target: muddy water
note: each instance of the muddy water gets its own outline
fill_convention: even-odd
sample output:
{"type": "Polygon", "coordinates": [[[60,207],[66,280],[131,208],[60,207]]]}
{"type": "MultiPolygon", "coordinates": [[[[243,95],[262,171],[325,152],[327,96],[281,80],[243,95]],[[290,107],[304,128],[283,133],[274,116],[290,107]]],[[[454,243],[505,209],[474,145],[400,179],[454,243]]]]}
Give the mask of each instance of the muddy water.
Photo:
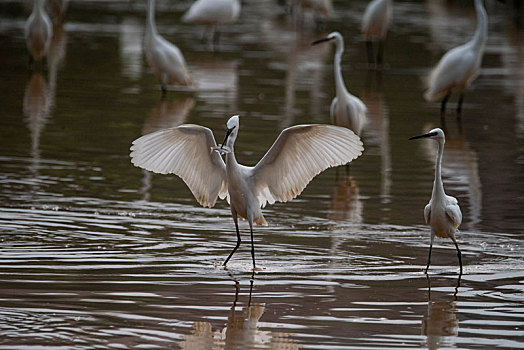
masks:
{"type": "MultiPolygon", "coordinates": [[[[524,348],[523,165],[524,109],[524,34],[513,25],[503,4],[487,1],[489,36],[482,72],[466,96],[461,123],[456,123],[452,98],[445,125],[440,125],[438,104],[423,101],[423,77],[446,50],[467,40],[476,26],[471,4],[463,2],[395,2],[394,22],[385,51],[386,67],[381,74],[367,71],[365,46],[357,31],[366,1],[335,2],[335,16],[318,28],[306,18],[299,30],[276,2],[245,1],[240,22],[223,30],[218,53],[211,52],[209,42],[201,41],[203,28],[180,24],[179,18],[191,2],[156,1],[158,31],[181,48],[199,87],[193,91],[170,91],[162,101],[158,83],[142,57],[145,5],[141,2],[70,2],[63,25],[56,26],[47,67],[29,71],[23,29],[31,5],[15,1],[0,3],[1,80],[0,183],[0,349],[43,348],[170,348],[193,349],[230,348],[313,349],[388,348],[524,348]],[[242,163],[256,164],[283,127],[300,123],[327,123],[333,93],[332,46],[310,47],[310,43],[336,29],[347,38],[342,70],[349,90],[367,103],[370,119],[362,135],[366,151],[347,171],[332,168],[314,179],[298,199],[264,209],[269,226],[255,229],[255,245],[260,271],[252,275],[247,239],[226,270],[219,266],[235,244],[234,226],[226,203],[220,202],[214,209],[200,208],[180,178],[150,174],[130,165],[128,149],[132,140],[147,132],[184,123],[206,124],[221,139],[229,115],[241,114],[241,130],[235,148],[242,163]],[[429,280],[424,274],[430,232],[423,224],[422,210],[429,198],[433,179],[434,143],[406,139],[437,126],[446,127],[447,138],[443,172],[447,192],[458,198],[465,218],[458,239],[463,253],[464,275],[458,280],[457,258],[451,241],[436,240],[429,280]]],[[[248,224],[240,223],[244,235],[248,224]]]]}

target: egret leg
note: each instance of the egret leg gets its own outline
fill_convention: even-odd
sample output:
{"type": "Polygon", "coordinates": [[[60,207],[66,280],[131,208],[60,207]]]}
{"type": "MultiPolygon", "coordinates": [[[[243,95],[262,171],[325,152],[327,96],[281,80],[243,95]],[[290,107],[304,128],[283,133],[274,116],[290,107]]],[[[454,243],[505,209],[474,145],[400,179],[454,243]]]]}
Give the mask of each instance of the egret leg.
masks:
{"type": "Polygon", "coordinates": [[[225,261],[224,260],[223,266],[227,266],[226,265],[232,256],[236,251],[240,245],[241,243],[241,238],[239,230],[237,217],[236,212],[232,213],[232,214],[235,225],[237,237],[237,241],[236,245],[225,261]]]}
{"type": "Polygon", "coordinates": [[[455,238],[453,237],[452,236],[452,240],[456,248],[460,267],[460,275],[462,275],[463,269],[462,265],[461,252],[459,248],[455,238]]]}
{"type": "Polygon", "coordinates": [[[377,59],[377,68],[378,66],[381,70],[382,69],[383,63],[383,55],[385,42],[384,40],[380,40],[378,44],[377,59]]]}
{"type": "Polygon", "coordinates": [[[367,52],[368,56],[368,67],[369,69],[373,69],[375,64],[374,60],[373,49],[372,41],[371,40],[367,40],[366,43],[367,52]]]}
{"type": "Polygon", "coordinates": [[[253,264],[253,269],[257,268],[256,267],[255,260],[255,258],[254,242],[253,229],[252,220],[249,220],[250,229],[251,239],[251,252],[253,264]]]}
{"type": "Polygon", "coordinates": [[[433,244],[434,238],[434,234],[432,231],[431,236],[430,247],[428,257],[427,265],[426,267],[425,274],[427,274],[429,268],[431,257],[432,246],[433,244]]]}
{"type": "Polygon", "coordinates": [[[216,51],[217,51],[219,46],[220,32],[217,27],[214,27],[213,32],[213,50],[216,51]]]}
{"type": "Polygon", "coordinates": [[[460,119],[461,117],[462,105],[464,97],[464,95],[462,92],[459,97],[458,103],[456,111],[457,115],[457,119],[460,119]]]}
{"type": "Polygon", "coordinates": [[[443,99],[441,103],[441,119],[443,119],[445,118],[445,114],[446,104],[449,99],[451,95],[451,93],[448,93],[443,99]]]}

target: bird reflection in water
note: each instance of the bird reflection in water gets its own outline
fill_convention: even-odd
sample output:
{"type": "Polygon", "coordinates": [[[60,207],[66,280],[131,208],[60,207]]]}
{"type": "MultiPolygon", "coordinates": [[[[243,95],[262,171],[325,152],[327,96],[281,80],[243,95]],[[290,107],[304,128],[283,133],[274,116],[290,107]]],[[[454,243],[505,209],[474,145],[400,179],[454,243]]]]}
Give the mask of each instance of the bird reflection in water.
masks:
{"type": "Polygon", "coordinates": [[[355,224],[361,224],[362,222],[363,204],[360,197],[358,183],[352,176],[346,176],[343,180],[334,187],[328,218],[331,220],[339,222],[343,221],[355,224]]]}
{"type": "Polygon", "coordinates": [[[23,100],[23,110],[31,136],[31,152],[32,162],[30,166],[30,170],[33,178],[32,183],[35,185],[39,176],[40,158],[40,136],[48,119],[51,105],[48,86],[43,76],[39,73],[34,72],[32,75],[26,87],[23,100]]]}
{"type": "Polygon", "coordinates": [[[456,306],[458,289],[460,288],[461,275],[459,275],[452,300],[436,300],[431,297],[431,282],[428,274],[426,275],[428,284],[428,300],[427,313],[422,322],[422,335],[426,336],[426,340],[428,349],[437,349],[442,347],[455,346],[453,338],[458,335],[458,330],[459,326],[456,314],[457,311],[456,306]]]}
{"type": "Polygon", "coordinates": [[[252,294],[254,282],[254,272],[250,281],[249,295],[246,307],[242,307],[241,313],[237,311],[239,301],[240,283],[235,279],[235,294],[225,328],[213,330],[212,323],[203,321],[193,323],[191,334],[185,335],[180,345],[182,349],[187,350],[248,349],[255,348],[280,349],[290,350],[299,349],[299,345],[294,342],[289,333],[265,331],[259,329],[260,320],[266,309],[265,303],[252,302],[252,294]]]}
{"type": "MultiPolygon", "coordinates": [[[[165,99],[161,99],[157,107],[154,108],[144,123],[143,130],[143,134],[151,133],[166,128],[175,127],[184,123],[188,114],[194,106],[195,100],[191,97],[187,97],[183,98],[176,98],[169,101],[165,99]]],[[[143,170],[142,186],[139,191],[143,196],[142,200],[146,201],[150,201],[150,192],[152,185],[152,178],[153,174],[147,170],[143,170]]]]}

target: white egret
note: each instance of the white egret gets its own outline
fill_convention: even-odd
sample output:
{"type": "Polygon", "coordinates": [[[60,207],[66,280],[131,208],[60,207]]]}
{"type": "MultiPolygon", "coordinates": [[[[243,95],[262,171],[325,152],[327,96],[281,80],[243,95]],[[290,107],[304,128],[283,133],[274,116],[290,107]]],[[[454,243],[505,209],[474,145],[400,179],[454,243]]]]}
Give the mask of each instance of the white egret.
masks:
{"type": "Polygon", "coordinates": [[[45,0],[34,0],[32,12],[25,24],[25,38],[27,47],[31,55],[30,57],[30,61],[38,61],[47,55],[53,32],[51,21],[44,8],[45,0]]]}
{"type": "Polygon", "coordinates": [[[424,216],[426,223],[430,225],[431,229],[431,237],[429,254],[425,273],[427,273],[430,264],[432,247],[435,235],[442,238],[450,238],[453,242],[456,248],[460,267],[460,274],[462,274],[462,264],[461,253],[454,235],[462,221],[462,214],[456,198],[446,195],[444,189],[441,174],[441,164],[445,141],[445,134],[440,128],[436,128],[425,134],[411,137],[410,140],[422,138],[430,138],[438,141],[438,150],[436,158],[435,173],[435,177],[431,199],[424,209],[424,216]]]}
{"type": "Polygon", "coordinates": [[[341,59],[344,49],[344,43],[342,35],[337,32],[332,32],[325,38],[316,41],[311,44],[314,45],[324,42],[334,40],[336,47],[336,52],[334,58],[334,70],[336,90],[336,96],[332,101],[330,110],[331,122],[335,125],[348,128],[355,132],[359,136],[365,123],[367,109],[365,105],[360,99],[348,92],[344,82],[340,67],[341,59]]]}
{"type": "Polygon", "coordinates": [[[185,60],[182,53],[179,48],[162,37],[157,31],[155,21],[155,4],[154,0],[149,0],[147,12],[147,23],[145,41],[145,45],[146,57],[155,74],[160,79],[163,95],[167,92],[166,84],[176,84],[186,86],[192,84],[192,79],[190,74],[187,69],[185,60]]]}
{"type": "Polygon", "coordinates": [[[234,152],[234,145],[239,129],[239,116],[235,115],[228,120],[226,136],[222,145],[217,147],[212,131],[204,126],[185,124],[178,127],[166,129],[140,137],[133,142],[130,156],[134,165],[157,173],[167,174],[172,173],[181,177],[202,206],[213,207],[218,197],[222,199],[227,197],[235,225],[237,237],[237,244],[223,263],[224,267],[240,245],[241,239],[238,224],[238,215],[249,222],[251,236],[251,254],[254,268],[256,267],[253,237],[253,223],[260,225],[267,225],[261,209],[268,203],[272,204],[276,201],[287,202],[299,195],[312,178],[327,168],[345,164],[358,157],[364,149],[359,137],[348,129],[330,125],[297,125],[283,130],[270,149],[254,168],[238,164],[234,152]],[[219,153],[226,153],[225,163],[219,153]]]}
{"type": "Polygon", "coordinates": [[[468,42],[452,49],[443,56],[437,65],[431,72],[428,79],[428,89],[425,93],[424,96],[427,101],[434,102],[443,97],[441,104],[441,118],[444,118],[445,112],[446,104],[451,95],[452,91],[459,91],[460,93],[457,108],[457,117],[460,117],[462,104],[464,96],[464,92],[480,73],[480,68],[485,45],[487,39],[488,19],[482,0],[475,0],[475,5],[477,16],[477,27],[473,38],[468,42]]]}
{"type": "Polygon", "coordinates": [[[209,28],[214,28],[213,44],[217,44],[219,39],[219,32],[216,27],[219,25],[234,23],[238,18],[240,14],[241,8],[240,0],[196,0],[182,17],[182,21],[185,23],[189,23],[205,25],[209,28]]]}
{"type": "Polygon", "coordinates": [[[368,61],[370,67],[382,66],[384,43],[392,16],[392,6],[393,8],[392,0],[372,0],[367,6],[364,13],[361,25],[361,31],[366,39],[366,43],[368,55],[368,61]],[[377,38],[378,42],[378,46],[376,63],[375,65],[372,40],[377,38]]]}

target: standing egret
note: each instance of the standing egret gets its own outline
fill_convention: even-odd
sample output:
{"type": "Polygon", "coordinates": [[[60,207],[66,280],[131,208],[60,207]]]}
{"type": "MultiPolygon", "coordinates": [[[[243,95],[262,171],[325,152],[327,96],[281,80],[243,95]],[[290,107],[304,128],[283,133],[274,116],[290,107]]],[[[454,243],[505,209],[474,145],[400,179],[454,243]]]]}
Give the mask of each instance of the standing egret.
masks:
{"type": "Polygon", "coordinates": [[[34,0],[32,12],[25,24],[25,38],[27,47],[31,55],[30,58],[30,62],[37,61],[47,55],[53,32],[51,21],[44,8],[45,0],[34,0]]]}
{"type": "Polygon", "coordinates": [[[155,74],[160,79],[163,94],[167,92],[166,84],[175,84],[187,86],[192,84],[192,80],[187,68],[185,60],[179,48],[166,40],[157,32],[155,21],[155,4],[154,0],[149,0],[147,12],[147,23],[145,41],[145,45],[146,57],[155,74]]]}
{"type": "Polygon", "coordinates": [[[283,130],[270,149],[255,167],[240,165],[235,158],[234,145],[239,129],[239,116],[235,115],[228,120],[226,136],[222,145],[217,147],[212,131],[204,126],[188,124],[155,132],[136,139],[131,146],[131,160],[134,165],[157,173],[166,174],[172,173],[181,177],[202,206],[213,207],[218,197],[222,199],[227,197],[235,225],[237,237],[237,244],[223,263],[224,267],[240,245],[241,241],[237,218],[240,216],[249,222],[251,236],[251,254],[254,268],[256,267],[253,237],[253,224],[268,225],[260,210],[268,203],[272,204],[276,201],[287,202],[299,195],[312,178],[327,168],[345,164],[358,157],[364,149],[359,137],[348,129],[330,125],[296,125],[283,130]],[[226,153],[226,162],[222,160],[221,153],[226,153]]]}
{"type": "Polygon", "coordinates": [[[372,0],[367,6],[364,13],[361,26],[361,31],[366,39],[366,43],[368,55],[368,62],[370,67],[382,66],[384,44],[385,38],[388,30],[392,15],[392,0],[372,0]],[[376,65],[374,61],[373,46],[372,41],[374,38],[378,39],[378,47],[376,65]]]}
{"type": "Polygon", "coordinates": [[[240,0],[196,0],[191,6],[187,12],[183,15],[182,20],[185,23],[189,23],[205,25],[209,28],[213,28],[214,31],[213,40],[214,45],[218,44],[219,36],[219,32],[217,28],[218,25],[234,23],[238,18],[240,14],[241,8],[240,0]]]}
{"type": "Polygon", "coordinates": [[[432,247],[435,235],[442,238],[450,238],[453,242],[456,248],[460,267],[460,274],[462,274],[462,264],[461,253],[455,238],[455,233],[462,221],[462,214],[456,198],[445,194],[444,188],[441,176],[441,164],[445,141],[445,134],[440,128],[436,128],[425,134],[411,137],[410,140],[422,138],[432,138],[438,142],[438,150],[436,158],[435,173],[435,177],[431,199],[424,209],[424,216],[426,223],[430,225],[431,229],[431,236],[430,247],[427,264],[425,272],[427,274],[430,263],[432,247]]]}
{"type": "Polygon", "coordinates": [[[316,41],[311,44],[314,45],[324,42],[334,40],[336,45],[336,52],[334,58],[334,70],[336,90],[336,96],[332,101],[330,110],[331,122],[335,125],[348,128],[355,132],[359,136],[366,120],[366,113],[367,109],[364,103],[358,98],[348,92],[344,82],[340,67],[341,59],[344,49],[344,44],[342,35],[337,32],[332,32],[325,38],[316,41]]]}
{"type": "Polygon", "coordinates": [[[428,79],[428,89],[425,93],[424,96],[427,101],[433,102],[443,97],[441,104],[441,118],[445,118],[445,112],[446,104],[451,95],[452,91],[456,90],[460,92],[457,108],[457,118],[460,118],[462,104],[464,96],[464,91],[479,74],[485,45],[487,38],[487,33],[488,19],[482,0],[475,0],[475,5],[477,16],[477,27],[473,38],[468,42],[452,49],[443,56],[437,65],[431,72],[428,79]]]}

